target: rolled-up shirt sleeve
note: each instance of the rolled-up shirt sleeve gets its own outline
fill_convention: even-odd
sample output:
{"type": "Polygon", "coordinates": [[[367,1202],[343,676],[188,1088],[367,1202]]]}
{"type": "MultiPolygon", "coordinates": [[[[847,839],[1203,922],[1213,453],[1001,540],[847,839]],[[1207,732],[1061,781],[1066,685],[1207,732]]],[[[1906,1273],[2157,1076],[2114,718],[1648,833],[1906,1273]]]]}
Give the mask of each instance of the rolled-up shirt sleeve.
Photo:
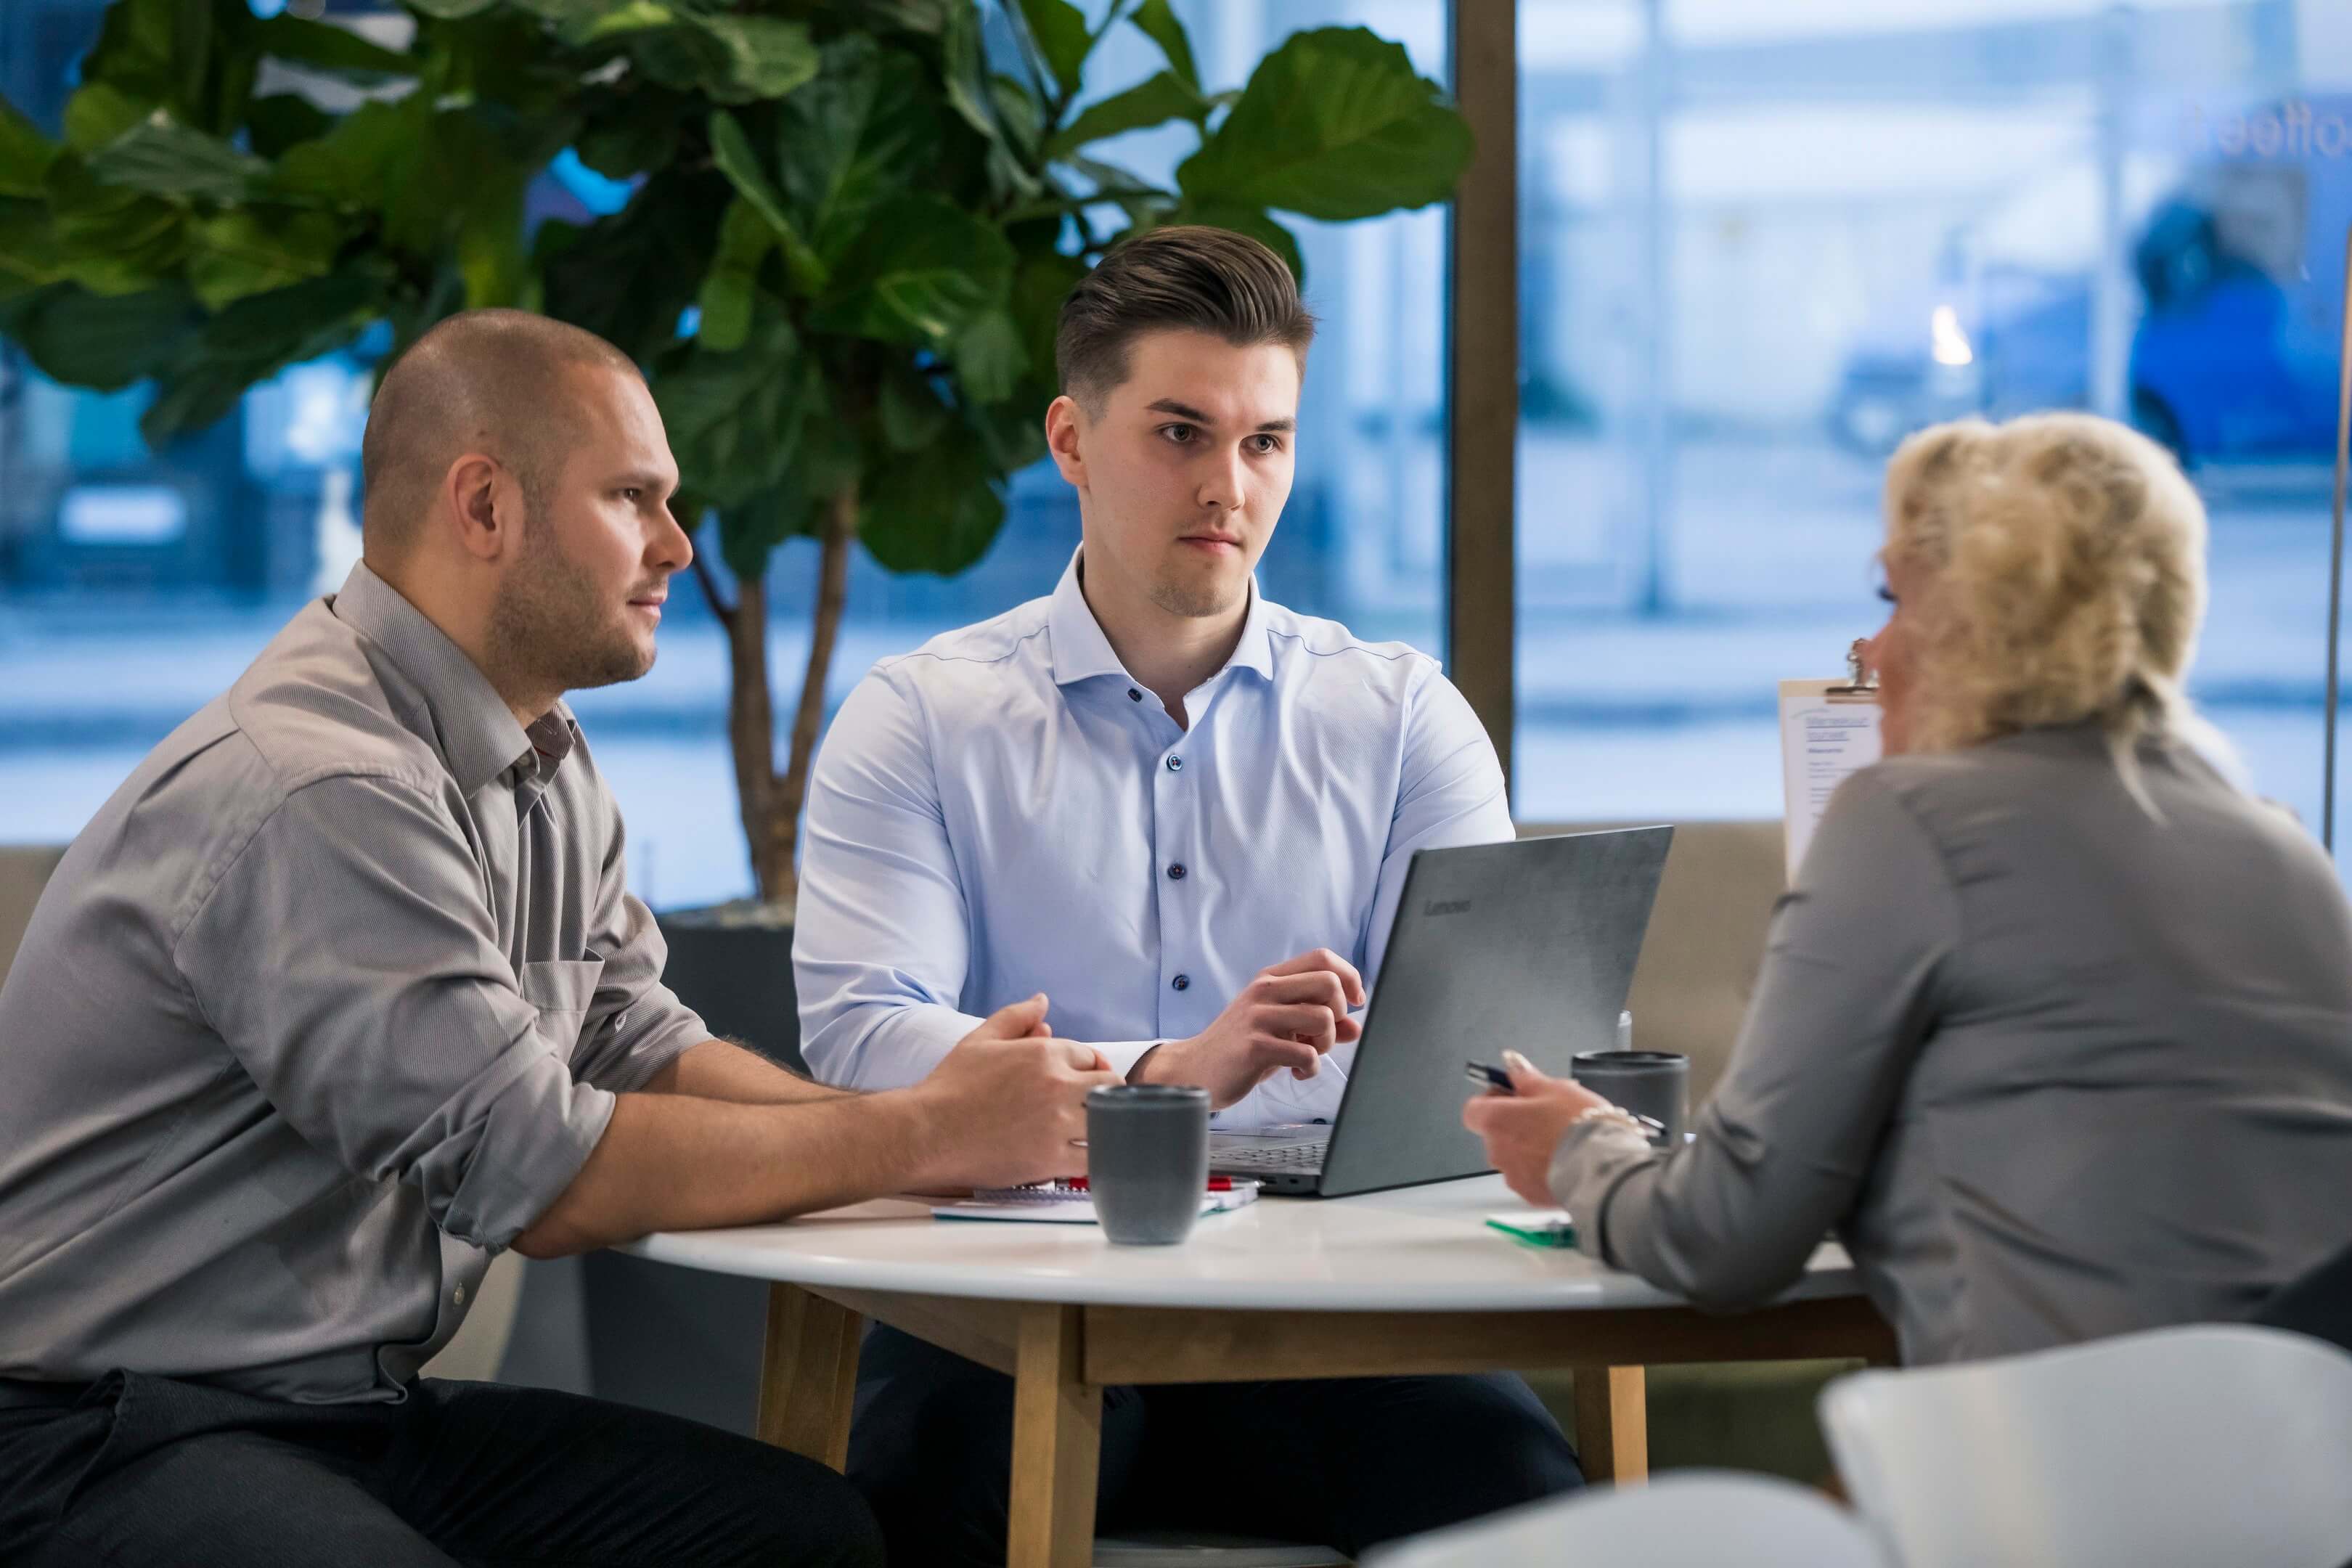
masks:
{"type": "Polygon", "coordinates": [[[617,806],[600,785],[598,795],[604,820],[606,852],[601,869],[597,903],[589,926],[588,947],[604,963],[572,1063],[575,1077],[614,1092],[635,1091],[683,1052],[711,1037],[704,1021],[661,982],[667,958],[666,942],[648,908],[626,889],[624,826],[617,806]]]}
{"type": "Polygon", "coordinates": [[[1757,991],[1723,1079],[1684,1149],[1662,1153],[1622,1125],[1597,1120],[1570,1129],[1549,1167],[1550,1188],[1572,1216],[1584,1251],[1707,1306],[1728,1309],[1759,1305],[1796,1281],[1818,1242],[1851,1211],[1911,1066],[1932,1027],[1942,970],[1960,942],[1959,900],[1933,842],[1890,788],[1865,771],[1842,784],[1818,828],[1796,884],[1777,907],[1757,991]]]}
{"type": "Polygon", "coordinates": [[[579,1014],[559,1016],[544,1026],[500,947],[482,875],[464,835],[426,783],[385,777],[333,775],[296,790],[268,817],[200,898],[173,952],[196,1004],[275,1109],[307,1139],[361,1177],[412,1184],[444,1232],[480,1247],[502,1248],[547,1210],[575,1177],[611,1119],[614,1095],[575,1079],[570,1061],[579,1014]]]}

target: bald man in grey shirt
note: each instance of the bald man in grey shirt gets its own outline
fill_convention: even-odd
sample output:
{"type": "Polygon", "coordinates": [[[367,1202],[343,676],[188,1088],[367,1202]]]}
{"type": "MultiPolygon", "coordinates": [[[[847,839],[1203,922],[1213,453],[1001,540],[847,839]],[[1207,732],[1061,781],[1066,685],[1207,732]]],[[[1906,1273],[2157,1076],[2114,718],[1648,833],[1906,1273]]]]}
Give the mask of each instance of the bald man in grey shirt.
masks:
{"type": "Polygon", "coordinates": [[[0,1560],[431,1565],[464,1562],[876,1563],[874,1521],[841,1478],[795,1456],[693,1424],[547,1392],[419,1380],[418,1368],[454,1334],[498,1249],[553,1257],[659,1228],[753,1222],[910,1186],[1022,1180],[1076,1171],[1086,1089],[1113,1079],[1089,1049],[1045,1037],[1039,1004],[1004,1010],[919,1089],[862,1096],[817,1086],[719,1041],[659,983],[665,948],[646,909],[625,891],[623,824],[561,691],[644,673],[667,581],[691,555],[666,504],[677,476],[635,366],[591,335],[514,312],[477,312],[430,332],[386,376],[368,428],[368,557],[335,595],[306,606],[228,692],[180,727],[107,803],[58,866],[0,994],[0,1560]]]}

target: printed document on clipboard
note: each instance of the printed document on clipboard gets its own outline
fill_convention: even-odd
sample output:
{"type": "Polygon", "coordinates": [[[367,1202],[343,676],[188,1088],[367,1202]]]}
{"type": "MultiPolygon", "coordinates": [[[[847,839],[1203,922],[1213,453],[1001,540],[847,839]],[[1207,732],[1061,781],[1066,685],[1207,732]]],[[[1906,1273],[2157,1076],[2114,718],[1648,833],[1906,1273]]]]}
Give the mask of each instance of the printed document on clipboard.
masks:
{"type": "Polygon", "coordinates": [[[1835,789],[1848,775],[1878,761],[1882,751],[1875,685],[1864,680],[1859,641],[1848,655],[1849,673],[1847,680],[1784,680],[1780,683],[1780,713],[1784,788],[1784,842],[1786,875],[1792,885],[1813,833],[1835,789]]]}

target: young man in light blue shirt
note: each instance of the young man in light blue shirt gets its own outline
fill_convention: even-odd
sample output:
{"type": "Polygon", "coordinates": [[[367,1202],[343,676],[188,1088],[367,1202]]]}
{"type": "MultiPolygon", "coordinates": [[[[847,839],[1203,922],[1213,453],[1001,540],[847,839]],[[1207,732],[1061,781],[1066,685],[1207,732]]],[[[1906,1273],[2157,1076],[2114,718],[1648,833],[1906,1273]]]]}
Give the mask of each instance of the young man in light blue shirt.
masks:
{"type": "MultiPolygon", "coordinates": [[[[813,778],[795,950],[806,1058],[820,1079],[873,1089],[919,1081],[991,1010],[1043,994],[1054,1035],[1090,1045],[1131,1080],[1205,1086],[1220,1126],[1260,1125],[1333,1116],[1412,852],[1512,837],[1504,782],[1489,739],[1435,661],[1401,644],[1372,644],[1264,600],[1253,577],[1292,485],[1300,379],[1314,326],[1286,267],[1262,244],[1219,229],[1171,226],[1137,238],[1108,256],[1065,303],[1056,344],[1063,390],[1045,418],[1053,458],[1079,498],[1084,542],[1053,594],[877,666],[836,716],[813,778]]],[[[1558,1427],[1517,1378],[1454,1376],[1108,1390],[1098,1513],[1107,1527],[1174,1525],[1255,1531],[1355,1550],[1577,1486],[1576,1462],[1558,1427]],[[1199,1486],[1201,1455],[1234,1453],[1237,1431],[1261,1462],[1218,1466],[1214,1488],[1199,1486]]],[[[1002,1375],[884,1328],[866,1346],[850,1464],[889,1535],[893,1561],[939,1564],[1003,1561],[1012,1387],[1002,1375]]]]}

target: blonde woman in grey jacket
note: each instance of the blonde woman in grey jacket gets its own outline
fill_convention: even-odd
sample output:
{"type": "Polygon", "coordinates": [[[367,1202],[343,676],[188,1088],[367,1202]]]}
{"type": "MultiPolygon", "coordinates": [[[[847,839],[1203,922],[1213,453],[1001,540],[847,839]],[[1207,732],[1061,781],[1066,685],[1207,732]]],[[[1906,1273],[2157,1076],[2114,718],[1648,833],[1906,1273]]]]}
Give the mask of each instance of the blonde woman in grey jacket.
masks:
{"type": "Polygon", "coordinates": [[[1892,458],[1885,489],[1889,620],[1869,647],[1879,677],[1885,759],[1841,787],[1775,920],[1757,993],[1726,1074],[1686,1148],[1662,1153],[1605,1100],[1515,1062],[1517,1095],[1474,1100],[1465,1117],[1520,1195],[1569,1207],[1587,1253],[1715,1308],[1755,1306],[1790,1285],[1825,1232],[1843,1238],[1911,1363],[1968,1360],[2185,1321],[2236,1319],[2352,1237],[2352,917],[2327,858],[2287,814],[2247,796],[2212,762],[2219,742],[2191,713],[2181,689],[2205,603],[2205,518],[2200,500],[2167,454],[2126,427],[2084,415],[1947,424],[1914,436],[1892,458]]]}

